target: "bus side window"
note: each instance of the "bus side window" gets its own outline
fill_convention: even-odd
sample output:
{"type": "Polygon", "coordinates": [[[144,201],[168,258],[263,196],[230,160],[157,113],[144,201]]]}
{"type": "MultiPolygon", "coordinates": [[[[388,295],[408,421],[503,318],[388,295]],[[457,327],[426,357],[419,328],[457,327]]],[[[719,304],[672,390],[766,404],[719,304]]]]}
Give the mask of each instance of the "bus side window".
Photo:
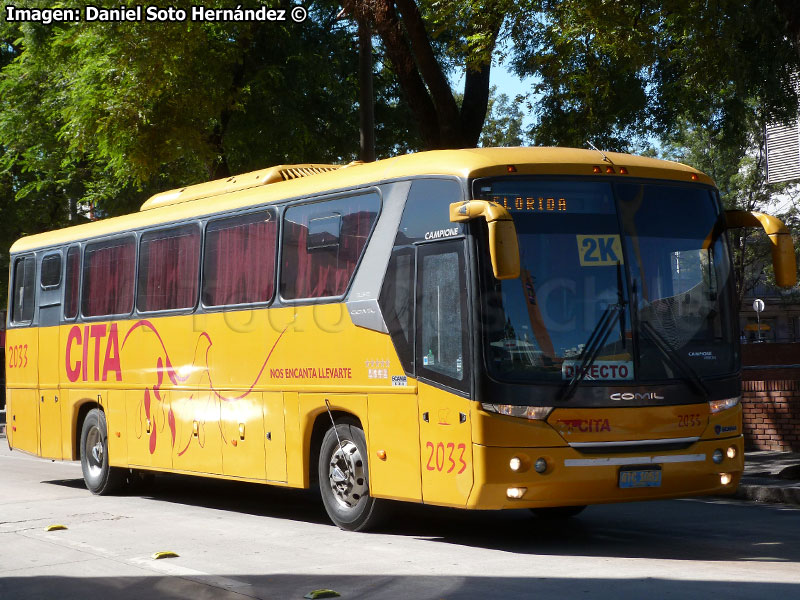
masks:
{"type": "Polygon", "coordinates": [[[294,300],[342,296],[346,292],[380,211],[381,201],[378,193],[368,193],[355,196],[289,206],[284,213],[284,224],[280,292],[283,299],[294,300]]]}
{"type": "Polygon", "coordinates": [[[80,256],[80,248],[77,246],[73,246],[68,249],[66,264],[65,286],[64,307],[64,315],[65,319],[74,319],[77,315],[79,302],[80,256]]]}
{"type": "Polygon", "coordinates": [[[58,287],[61,282],[61,254],[51,254],[42,258],[41,266],[40,283],[42,288],[49,288],[58,287]]]}
{"type": "Polygon", "coordinates": [[[414,363],[413,359],[414,347],[413,341],[414,313],[414,248],[408,248],[394,251],[389,261],[379,299],[380,306],[388,329],[404,370],[407,374],[414,375],[414,363]]]}
{"type": "Polygon", "coordinates": [[[145,232],[141,236],[140,243],[137,294],[137,310],[141,312],[150,312],[193,308],[196,303],[199,284],[198,280],[201,236],[199,228],[195,225],[182,225],[174,228],[145,232]]]}
{"type": "Polygon", "coordinates": [[[278,229],[275,210],[267,210],[228,218],[216,219],[209,222],[206,231],[203,270],[202,301],[205,306],[215,306],[266,303],[273,298],[278,229]]]}
{"type": "Polygon", "coordinates": [[[469,391],[467,348],[464,333],[467,329],[466,308],[466,282],[463,250],[464,242],[459,240],[452,242],[443,242],[419,246],[418,251],[417,296],[417,333],[416,358],[417,374],[462,391],[469,391]]]}
{"type": "Polygon", "coordinates": [[[82,313],[86,317],[118,315],[132,313],[134,296],[134,281],[136,250],[135,236],[127,236],[106,241],[87,244],[85,252],[83,268],[82,313]]]}
{"type": "Polygon", "coordinates": [[[34,256],[27,256],[16,259],[14,266],[14,282],[12,304],[12,323],[31,323],[34,313],[35,291],[35,266],[36,264],[34,256]]]}

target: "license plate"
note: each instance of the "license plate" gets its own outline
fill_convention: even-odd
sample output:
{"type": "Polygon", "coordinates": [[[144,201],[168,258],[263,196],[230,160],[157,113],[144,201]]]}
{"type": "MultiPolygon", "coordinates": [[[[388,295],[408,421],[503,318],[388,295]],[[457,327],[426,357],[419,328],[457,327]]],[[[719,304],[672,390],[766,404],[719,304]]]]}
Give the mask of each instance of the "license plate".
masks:
{"type": "Polygon", "coordinates": [[[619,473],[619,488],[660,487],[661,481],[661,472],[660,468],[656,469],[651,468],[647,469],[621,469],[619,473]]]}

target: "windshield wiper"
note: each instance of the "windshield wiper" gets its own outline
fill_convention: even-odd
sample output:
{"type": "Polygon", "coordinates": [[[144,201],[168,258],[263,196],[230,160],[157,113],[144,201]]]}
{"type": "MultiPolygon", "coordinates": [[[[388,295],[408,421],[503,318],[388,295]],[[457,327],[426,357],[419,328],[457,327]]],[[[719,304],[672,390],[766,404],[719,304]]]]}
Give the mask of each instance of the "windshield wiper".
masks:
{"type": "Polygon", "coordinates": [[[634,279],[632,289],[632,306],[633,310],[632,325],[636,332],[642,331],[650,337],[657,349],[662,352],[673,365],[681,371],[688,382],[698,391],[706,396],[706,398],[711,397],[711,392],[697,373],[677,352],[658,330],[653,327],[649,322],[639,319],[638,302],[638,295],[636,281],[634,279]]]}
{"type": "Polygon", "coordinates": [[[697,373],[678,353],[667,341],[660,332],[647,321],[643,321],[639,323],[639,329],[650,337],[656,346],[678,370],[682,372],[686,379],[693,387],[707,398],[711,396],[711,392],[697,373]]]}
{"type": "Polygon", "coordinates": [[[624,303],[622,304],[611,304],[607,306],[600,320],[592,331],[582,354],[583,359],[575,373],[559,397],[559,401],[567,401],[573,394],[579,383],[584,379],[589,368],[595,361],[603,345],[612,331],[615,319],[620,319],[624,308],[624,303]]]}
{"type": "Polygon", "coordinates": [[[623,349],[625,345],[625,326],[624,309],[626,304],[623,293],[621,263],[617,261],[617,286],[618,300],[617,304],[609,304],[589,337],[583,351],[581,363],[569,382],[563,390],[559,398],[560,401],[567,401],[573,395],[576,388],[585,378],[587,372],[596,359],[603,345],[612,331],[615,319],[620,323],[623,349]]]}

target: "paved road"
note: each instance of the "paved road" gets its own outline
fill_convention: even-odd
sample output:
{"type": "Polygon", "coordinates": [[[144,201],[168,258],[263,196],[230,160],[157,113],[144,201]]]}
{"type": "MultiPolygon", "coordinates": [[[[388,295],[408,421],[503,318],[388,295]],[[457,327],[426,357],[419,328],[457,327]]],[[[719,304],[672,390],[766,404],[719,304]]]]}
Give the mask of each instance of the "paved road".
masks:
{"type": "Polygon", "coordinates": [[[153,487],[134,496],[94,497],[83,488],[79,464],[44,461],[9,451],[0,439],[0,599],[32,598],[79,599],[232,598],[299,599],[313,589],[332,588],[345,598],[458,600],[476,598],[638,599],[691,598],[773,598],[779,600],[800,597],[800,508],[776,505],[761,505],[734,500],[689,500],[592,507],[568,524],[553,524],[531,518],[526,511],[469,513],[461,511],[401,505],[383,534],[345,533],[329,524],[317,497],[313,493],[173,476],[160,477],[153,487]],[[154,551],[177,551],[179,558],[151,560],[154,551]],[[65,524],[68,530],[45,532],[46,525],[65,524]]]}

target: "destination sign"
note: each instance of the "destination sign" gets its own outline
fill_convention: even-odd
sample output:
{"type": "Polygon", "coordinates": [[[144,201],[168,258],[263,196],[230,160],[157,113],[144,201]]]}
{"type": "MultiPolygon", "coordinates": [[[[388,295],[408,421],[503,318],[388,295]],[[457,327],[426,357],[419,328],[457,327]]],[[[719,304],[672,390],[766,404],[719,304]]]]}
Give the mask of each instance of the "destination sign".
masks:
{"type": "Polygon", "coordinates": [[[508,195],[493,195],[489,198],[494,202],[500,204],[510,211],[539,212],[567,212],[567,200],[563,197],[556,197],[508,195]]]}

